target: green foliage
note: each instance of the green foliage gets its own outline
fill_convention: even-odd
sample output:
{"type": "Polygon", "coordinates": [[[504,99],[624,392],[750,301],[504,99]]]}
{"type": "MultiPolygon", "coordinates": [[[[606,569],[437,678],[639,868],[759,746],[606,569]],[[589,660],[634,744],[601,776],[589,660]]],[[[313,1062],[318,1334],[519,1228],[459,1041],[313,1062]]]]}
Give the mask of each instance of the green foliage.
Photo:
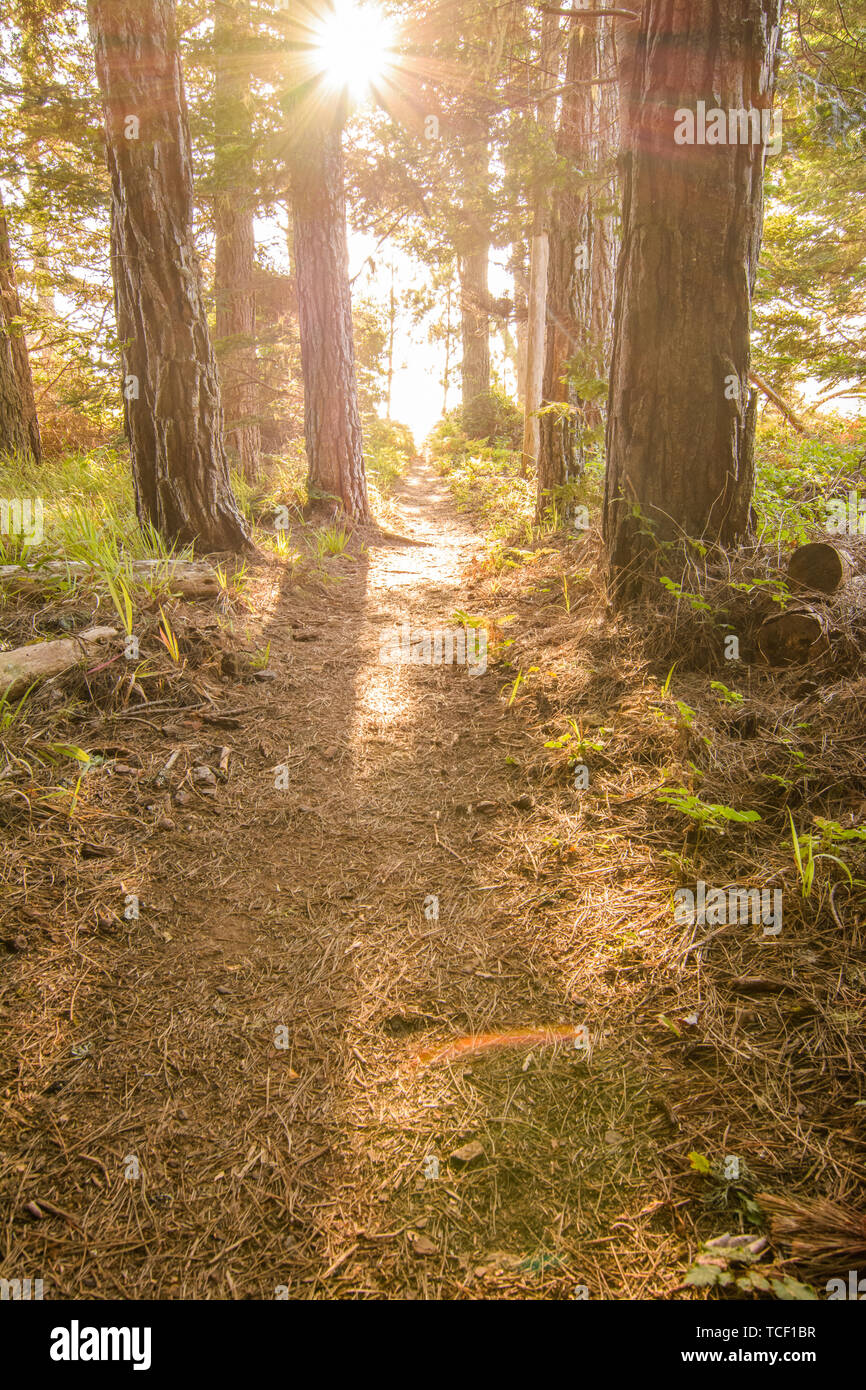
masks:
{"type": "Polygon", "coordinates": [[[759,518],[759,535],[762,540],[790,548],[803,543],[826,527],[828,503],[835,498],[846,498],[849,491],[859,489],[865,496],[864,458],[866,454],[866,420],[825,423],[820,434],[809,439],[796,434],[786,427],[768,426],[759,430],[756,445],[756,487],[754,504],[759,518]]]}
{"type": "Polygon", "coordinates": [[[812,380],[826,397],[844,391],[862,392],[866,373],[863,333],[857,329],[866,308],[866,210],[862,174],[866,143],[866,97],[863,90],[863,15],[827,0],[819,0],[806,8],[799,7],[789,19],[777,101],[784,113],[783,154],[768,161],[766,213],[754,316],[756,335],[755,367],[783,392],[812,380]]]}
{"type": "Polygon", "coordinates": [[[505,445],[514,450],[522,450],[523,432],[523,413],[500,388],[495,388],[488,393],[477,397],[466,406],[456,410],[448,418],[448,425],[475,443],[481,443],[491,446],[496,444],[505,445]]]}
{"type": "Polygon", "coordinates": [[[439,423],[428,442],[433,460],[448,482],[460,511],[471,511],[479,515],[488,528],[491,542],[513,537],[522,528],[528,542],[532,541],[534,532],[535,496],[534,480],[521,477],[521,454],[509,444],[500,442],[492,445],[470,440],[456,425],[455,418],[452,414],[439,423]]]}
{"type": "Polygon", "coordinates": [[[368,478],[380,495],[387,496],[397,481],[405,475],[416,453],[416,446],[410,429],[406,426],[374,416],[365,421],[364,428],[365,459],[368,478]]]}

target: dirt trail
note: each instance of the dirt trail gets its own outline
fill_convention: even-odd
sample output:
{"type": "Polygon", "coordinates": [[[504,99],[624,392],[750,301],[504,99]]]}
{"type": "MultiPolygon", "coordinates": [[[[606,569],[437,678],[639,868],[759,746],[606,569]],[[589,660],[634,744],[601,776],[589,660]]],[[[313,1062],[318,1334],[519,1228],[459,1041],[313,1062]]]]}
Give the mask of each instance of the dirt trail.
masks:
{"type": "Polygon", "coordinates": [[[554,958],[547,935],[548,912],[569,913],[563,885],[538,867],[526,828],[537,811],[518,772],[526,735],[501,698],[503,671],[382,664],[381,636],[405,622],[424,629],[453,627],[454,610],[466,607],[462,576],[478,542],[428,465],[419,463],[398,493],[392,531],[372,533],[366,553],[333,561],[329,584],[298,589],[279,569],[255,576],[254,637],[271,648],[269,685],[228,687],[221,707],[240,715],[242,730],[220,734],[195,719],[174,729],[189,765],[208,760],[216,741],[233,742],[233,775],[211,804],[194,798],[171,833],[155,832],[140,846],[127,890],[141,896],[140,918],[122,938],[78,942],[80,976],[62,1020],[56,1091],[34,1103],[31,1138],[12,1203],[42,1196],[67,1215],[6,1225],[6,1265],[41,1270],[50,1296],[99,1297],[568,1297],[581,1285],[595,1298],[664,1291],[683,1246],[675,1215],[636,1244],[621,1207],[666,1197],[645,1076],[599,1034],[591,1054],[567,1041],[423,1060],[469,1036],[580,1026],[591,1002],[554,958]],[[69,1060],[71,1039],[85,1039],[86,1055],[69,1060]]]}

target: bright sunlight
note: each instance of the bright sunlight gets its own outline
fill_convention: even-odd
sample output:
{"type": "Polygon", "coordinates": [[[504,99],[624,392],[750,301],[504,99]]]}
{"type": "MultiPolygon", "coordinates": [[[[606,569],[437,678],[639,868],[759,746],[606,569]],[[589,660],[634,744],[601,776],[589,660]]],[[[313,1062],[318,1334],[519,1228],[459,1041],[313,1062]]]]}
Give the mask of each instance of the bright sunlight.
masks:
{"type": "Polygon", "coordinates": [[[347,89],[359,100],[384,74],[392,59],[394,32],[392,21],[374,4],[360,6],[349,0],[337,0],[335,12],[322,24],[318,46],[322,68],[330,85],[337,89],[347,89]]]}

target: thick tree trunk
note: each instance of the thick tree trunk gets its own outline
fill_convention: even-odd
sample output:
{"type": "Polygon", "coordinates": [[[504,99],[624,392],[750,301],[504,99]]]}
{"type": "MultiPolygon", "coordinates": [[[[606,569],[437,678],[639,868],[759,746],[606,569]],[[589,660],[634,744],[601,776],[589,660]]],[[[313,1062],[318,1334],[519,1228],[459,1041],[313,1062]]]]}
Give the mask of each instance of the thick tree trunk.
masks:
{"type": "Polygon", "coordinates": [[[21,322],[21,306],[17,286],[8,228],[0,194],[0,333],[5,339],[11,364],[11,376],[7,366],[6,385],[0,385],[0,448],[14,447],[30,453],[37,463],[41,461],[41,442],[30,361],[25,334],[21,322]],[[19,423],[11,424],[14,417],[19,423]]]}
{"type": "Polygon", "coordinates": [[[295,257],[305,409],[305,433],[311,493],[338,498],[349,517],[362,523],[370,520],[357,389],[348,258],[341,126],[336,121],[329,127],[313,122],[299,137],[291,158],[295,257]]]}
{"type": "Polygon", "coordinates": [[[215,7],[214,41],[216,62],[214,179],[215,183],[214,215],[216,231],[214,286],[216,317],[216,347],[222,387],[225,444],[246,478],[254,480],[260,473],[261,431],[256,418],[257,404],[254,206],[249,186],[251,126],[248,106],[249,74],[236,51],[247,30],[242,17],[219,0],[215,7]]]}
{"type": "Polygon", "coordinates": [[[105,115],[107,155],[112,187],[112,256],[118,336],[122,344],[125,411],[139,521],[152,522],[166,539],[183,544],[195,542],[204,550],[247,549],[252,543],[231,489],[222,437],[222,416],[217,369],[206,318],[192,228],[192,168],[188,119],[176,37],[174,0],[89,0],[88,15],[105,115]]]}
{"type": "MultiPolygon", "coordinates": [[[[572,25],[557,149],[564,169],[555,195],[551,222],[547,328],[543,393],[544,406],[554,406],[541,416],[537,513],[541,517],[555,495],[582,476],[585,465],[586,431],[600,426],[603,414],[595,394],[582,394],[574,380],[568,380],[568,363],[586,379],[603,380],[607,374],[612,335],[614,274],[617,246],[616,221],[616,183],[612,157],[618,143],[616,86],[606,80],[615,66],[612,23],[607,17],[586,26],[572,25]],[[593,79],[600,81],[592,96],[593,79]]],[[[587,0],[579,0],[574,12],[592,7],[587,0]]],[[[559,504],[564,520],[568,520],[568,504],[559,504]]]]}
{"type": "Polygon", "coordinates": [[[618,38],[627,47],[624,64],[624,167],[623,240],[619,259],[607,439],[608,463],[604,523],[614,588],[621,598],[640,586],[639,567],[648,521],[661,541],[684,533],[728,545],[748,531],[754,476],[755,397],[748,388],[750,309],[762,229],[762,185],[766,146],[761,143],[678,143],[686,128],[677,111],[696,112],[700,100],[710,109],[767,111],[772,106],[782,0],[733,0],[723,8],[712,0],[694,0],[687,8],[671,0],[654,0],[644,8],[640,24],[621,27],[618,38]]]}

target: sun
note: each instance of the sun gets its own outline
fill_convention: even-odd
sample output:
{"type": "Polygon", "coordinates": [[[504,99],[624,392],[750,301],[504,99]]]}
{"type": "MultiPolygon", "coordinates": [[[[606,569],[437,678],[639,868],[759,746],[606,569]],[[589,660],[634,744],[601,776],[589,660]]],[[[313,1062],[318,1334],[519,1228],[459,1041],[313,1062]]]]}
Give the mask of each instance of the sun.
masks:
{"type": "Polygon", "coordinates": [[[357,4],[350,0],[335,0],[333,11],[321,25],[315,46],[321,70],[329,86],[339,90],[347,90],[359,100],[382,79],[393,60],[394,27],[391,21],[376,4],[357,4]]]}

